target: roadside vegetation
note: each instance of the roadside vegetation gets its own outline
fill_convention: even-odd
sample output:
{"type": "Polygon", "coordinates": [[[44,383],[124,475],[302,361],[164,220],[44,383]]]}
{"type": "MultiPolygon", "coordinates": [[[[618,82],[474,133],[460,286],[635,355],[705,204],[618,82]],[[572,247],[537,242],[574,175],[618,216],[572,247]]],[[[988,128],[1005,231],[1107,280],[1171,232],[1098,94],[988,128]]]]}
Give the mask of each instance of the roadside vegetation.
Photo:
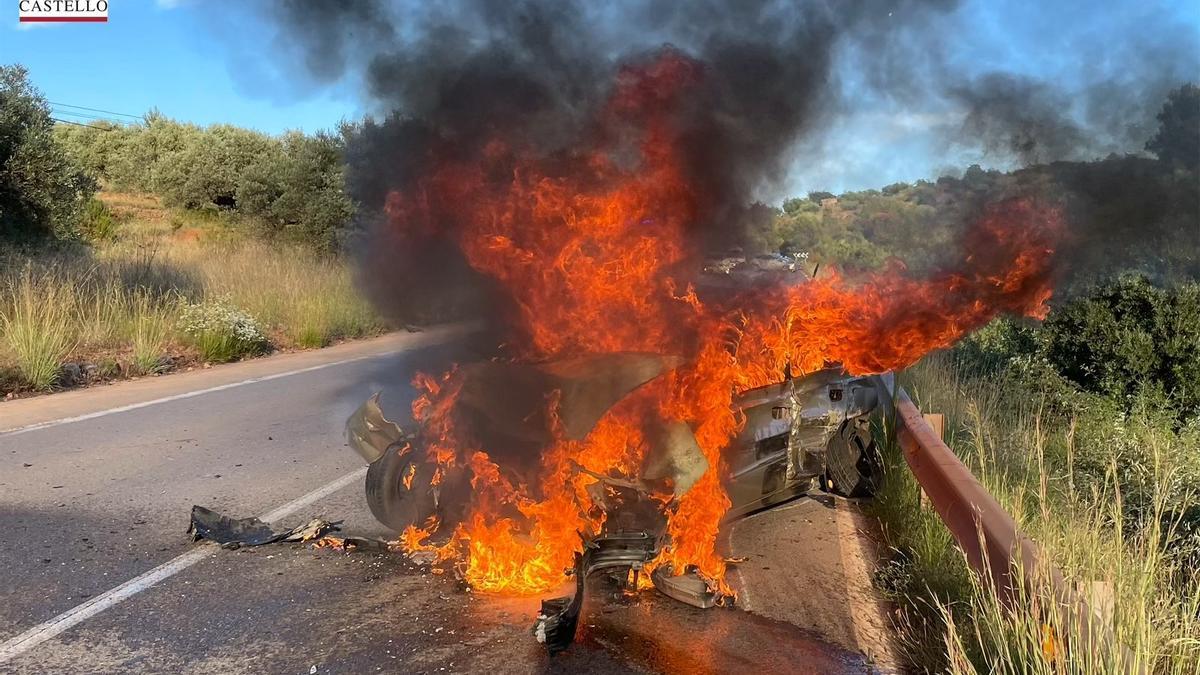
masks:
{"type": "Polygon", "coordinates": [[[1159,114],[1160,128],[1145,149],[1156,156],[1114,156],[1091,162],[1061,162],[1004,173],[971,167],[961,176],[836,196],[823,192],[787,202],[763,240],[782,251],[810,251],[810,257],[851,269],[872,269],[894,254],[916,271],[935,267],[976,204],[1002,196],[1029,195],[1059,203],[1086,227],[1068,244],[1072,274],[1060,281],[1050,315],[1044,322],[999,319],[944,353],[932,355],[901,378],[923,410],[946,414],[947,443],[1099,613],[1133,660],[1118,665],[1110,655],[1080,647],[1081,636],[1065,634],[1061,617],[1030,613],[1032,607],[1053,607],[1043,598],[1022,598],[1013,612],[974,574],[936,513],[921,501],[920,492],[894,441],[886,446],[887,482],[873,507],[883,526],[887,562],[877,573],[877,584],[897,605],[896,625],[911,667],[922,672],[983,673],[1094,673],[1125,671],[1200,675],[1200,189],[1200,89],[1189,84],[1171,93],[1159,114]]]}
{"type": "Polygon", "coordinates": [[[95,244],[60,244],[34,252],[0,254],[0,390],[25,391],[166,372],[180,368],[230,361],[279,349],[323,347],[335,341],[379,334],[386,326],[356,290],[349,265],[339,258],[322,255],[304,246],[261,241],[204,219],[182,220],[157,207],[153,197],[102,192],[104,203],[111,203],[119,235],[95,244]],[[126,209],[136,203],[136,216],[126,209]]]}
{"type": "MultiPolygon", "coordinates": [[[[1026,533],[1038,543],[1099,612],[1143,672],[1200,674],[1200,416],[1193,375],[1200,365],[1200,284],[1186,283],[1166,291],[1137,276],[1121,279],[1060,307],[1040,326],[1005,319],[993,323],[948,353],[931,357],[905,374],[906,384],[923,410],[945,413],[947,442],[1026,533]]],[[[1078,635],[1051,634],[1065,625],[1050,615],[1039,620],[1029,611],[1036,599],[1020,602],[1017,612],[1004,608],[993,592],[974,576],[935,512],[921,501],[917,486],[894,443],[887,451],[887,484],[875,504],[890,550],[890,561],[878,572],[878,585],[898,603],[897,623],[911,662],[923,671],[963,673],[1089,673],[1121,671],[1107,654],[1062,646],[1081,643],[1078,635]]]]}
{"type": "Polygon", "coordinates": [[[231,127],[198,128],[149,114],[144,124],[55,125],[45,101],[20,67],[0,67],[0,397],[229,361],[281,349],[321,347],[335,341],[381,333],[387,326],[358,292],[336,236],[345,230],[355,209],[341,187],[340,141],[335,136],[290,134],[278,138],[231,127]]]}

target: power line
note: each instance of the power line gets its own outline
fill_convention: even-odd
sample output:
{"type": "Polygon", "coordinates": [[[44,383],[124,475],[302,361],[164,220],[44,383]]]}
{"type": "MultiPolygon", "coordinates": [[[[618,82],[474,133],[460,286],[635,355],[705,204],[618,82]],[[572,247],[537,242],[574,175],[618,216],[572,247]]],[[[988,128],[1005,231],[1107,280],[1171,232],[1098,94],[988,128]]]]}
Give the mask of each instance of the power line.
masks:
{"type": "Polygon", "coordinates": [[[61,123],[104,131],[114,131],[114,128],[93,126],[91,125],[78,122],[51,117],[53,121],[61,123]]]}
{"type": "Polygon", "coordinates": [[[68,104],[64,104],[51,101],[46,101],[51,105],[55,106],[108,114],[137,119],[145,120],[145,117],[141,115],[136,115],[86,107],[68,104]]]}
{"type": "Polygon", "coordinates": [[[84,119],[104,121],[110,121],[117,123],[126,124],[126,122],[114,120],[110,117],[95,115],[64,110],[52,110],[52,113],[63,116],[76,117],[84,119]]]}

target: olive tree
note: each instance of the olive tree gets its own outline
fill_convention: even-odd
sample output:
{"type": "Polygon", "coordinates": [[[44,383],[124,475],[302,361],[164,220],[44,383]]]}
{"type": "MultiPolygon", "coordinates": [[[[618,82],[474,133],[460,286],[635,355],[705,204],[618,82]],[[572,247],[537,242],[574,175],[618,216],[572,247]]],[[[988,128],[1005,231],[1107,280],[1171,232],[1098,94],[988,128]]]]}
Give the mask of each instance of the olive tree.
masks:
{"type": "Polygon", "coordinates": [[[20,65],[0,66],[0,235],[12,238],[38,238],[73,234],[83,207],[95,192],[95,183],[71,157],[54,135],[54,123],[46,99],[30,83],[26,69],[20,65]]]}

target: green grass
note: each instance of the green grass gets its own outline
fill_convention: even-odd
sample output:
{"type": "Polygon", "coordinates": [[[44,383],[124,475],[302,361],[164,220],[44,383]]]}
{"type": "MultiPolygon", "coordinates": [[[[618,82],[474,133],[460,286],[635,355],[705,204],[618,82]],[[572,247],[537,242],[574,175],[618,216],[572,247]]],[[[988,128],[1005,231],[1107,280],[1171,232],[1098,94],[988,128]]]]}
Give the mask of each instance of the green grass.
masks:
{"type": "Polygon", "coordinates": [[[0,379],[6,388],[43,389],[53,386],[63,362],[74,360],[115,365],[122,372],[136,375],[156,372],[167,354],[217,363],[251,355],[273,348],[311,348],[382,333],[387,327],[356,289],[348,261],[320,255],[297,245],[264,243],[223,219],[161,209],[155,199],[140,195],[101,194],[113,208],[103,236],[91,246],[61,246],[34,254],[0,253],[0,373],[16,373],[16,385],[8,375],[0,379]],[[267,338],[266,343],[240,340],[224,332],[188,333],[179,321],[186,305],[222,302],[251,317],[267,338]]]}
{"type": "Polygon", "coordinates": [[[194,338],[193,343],[199,350],[203,360],[212,363],[225,363],[238,360],[244,357],[252,356],[262,350],[246,348],[241,341],[225,332],[205,331],[194,338]]]}
{"type": "Polygon", "coordinates": [[[174,312],[163,304],[154,302],[152,298],[146,294],[139,294],[134,301],[134,322],[132,338],[132,351],[130,367],[131,373],[140,375],[156,373],[159,369],[161,361],[169,348],[171,336],[174,330],[174,312]]]}
{"type": "MultiPolygon", "coordinates": [[[[1200,675],[1200,576],[1195,538],[1184,536],[1183,520],[1200,509],[1200,432],[1171,425],[1153,409],[1136,407],[1126,413],[1096,398],[1070,417],[1053,414],[1041,394],[1003,376],[978,381],[958,375],[948,360],[931,359],[906,373],[907,385],[924,411],[946,413],[948,443],[999,502],[1094,604],[1105,605],[1112,598],[1110,624],[1135,666],[1154,673],[1200,675]]],[[[919,490],[894,444],[887,444],[888,480],[874,506],[894,555],[876,581],[897,603],[901,643],[915,668],[932,672],[971,673],[1102,673],[1118,671],[1117,656],[1098,650],[1069,647],[1083,643],[1045,597],[1024,598],[1010,611],[973,575],[935,512],[919,503],[919,490]],[[1046,656],[1046,630],[1054,631],[1055,654],[1046,656]],[[1040,616],[1028,610],[1032,607],[1044,608],[1040,616]]]]}
{"type": "Polygon", "coordinates": [[[3,293],[0,297],[0,332],[20,377],[31,387],[38,390],[49,390],[56,381],[63,360],[73,347],[72,316],[70,310],[70,297],[67,289],[55,284],[51,278],[37,273],[29,266],[3,284],[3,293]]]}

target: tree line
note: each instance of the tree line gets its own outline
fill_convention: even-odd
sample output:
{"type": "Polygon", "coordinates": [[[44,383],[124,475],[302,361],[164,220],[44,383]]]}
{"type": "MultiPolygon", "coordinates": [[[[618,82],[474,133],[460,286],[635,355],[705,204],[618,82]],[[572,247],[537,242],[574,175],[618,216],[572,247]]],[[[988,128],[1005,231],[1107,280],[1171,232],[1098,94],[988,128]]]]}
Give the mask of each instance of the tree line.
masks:
{"type": "Polygon", "coordinates": [[[293,131],[276,136],[230,125],[202,126],[176,121],[152,110],[134,125],[99,121],[86,124],[55,123],[45,97],[33,87],[23,66],[0,66],[0,236],[20,240],[78,237],[97,188],[157,194],[168,207],[229,213],[265,234],[304,242],[324,251],[336,250],[356,211],[345,189],[343,153],[346,133],[353,133],[351,124],[336,133],[321,131],[311,135],[293,131]]]}
{"type": "Polygon", "coordinates": [[[1093,161],[1061,161],[1004,172],[971,166],[961,174],[841,194],[818,192],[783,202],[772,221],[756,232],[761,249],[809,253],[809,258],[831,263],[852,272],[877,268],[889,257],[897,257],[915,272],[927,271],[959,253],[954,243],[962,229],[987,204],[1011,197],[1034,198],[1062,208],[1071,225],[1071,239],[1063,245],[1071,273],[1062,289],[1068,295],[1091,284],[1130,271],[1142,272],[1158,283],[1200,277],[1200,88],[1187,84],[1172,92],[1158,114],[1159,128],[1146,145],[1147,154],[1114,155],[1093,161]]]}
{"type": "Polygon", "coordinates": [[[54,134],[86,171],[114,190],[152,193],[160,196],[166,206],[197,210],[221,210],[244,216],[270,234],[307,242],[321,249],[336,249],[340,235],[356,211],[344,188],[342,153],[343,141],[340,135],[323,132],[307,135],[293,130],[278,137],[225,124],[205,127],[179,122],[152,111],[140,123],[128,125],[101,122],[87,126],[59,125],[54,134]]]}
{"type": "MultiPolygon", "coordinates": [[[[307,242],[322,250],[335,250],[344,244],[360,207],[347,190],[347,174],[370,178],[370,154],[372,121],[342,125],[334,132],[267,134],[230,125],[199,126],[174,120],[153,111],[133,125],[99,121],[83,125],[55,123],[46,99],[30,83],[24,67],[0,65],[0,236],[67,237],[79,234],[79,225],[98,186],[158,195],[167,206],[232,214],[266,234],[307,242]]],[[[1086,219],[1094,236],[1084,252],[1092,258],[1083,266],[1101,275],[1142,266],[1195,276],[1200,243],[1173,235],[1196,231],[1198,164],[1200,160],[1200,88],[1187,84],[1171,93],[1159,114],[1160,129],[1146,145],[1147,154],[1116,156],[1093,162],[1058,162],[1005,173],[973,166],[960,175],[835,195],[822,191],[786,201],[752,232],[752,246],[762,252],[809,252],[810,257],[851,271],[877,268],[889,257],[901,258],[917,273],[935,267],[946,256],[962,227],[984,203],[1012,195],[1033,195],[1062,202],[1086,219]]]]}

